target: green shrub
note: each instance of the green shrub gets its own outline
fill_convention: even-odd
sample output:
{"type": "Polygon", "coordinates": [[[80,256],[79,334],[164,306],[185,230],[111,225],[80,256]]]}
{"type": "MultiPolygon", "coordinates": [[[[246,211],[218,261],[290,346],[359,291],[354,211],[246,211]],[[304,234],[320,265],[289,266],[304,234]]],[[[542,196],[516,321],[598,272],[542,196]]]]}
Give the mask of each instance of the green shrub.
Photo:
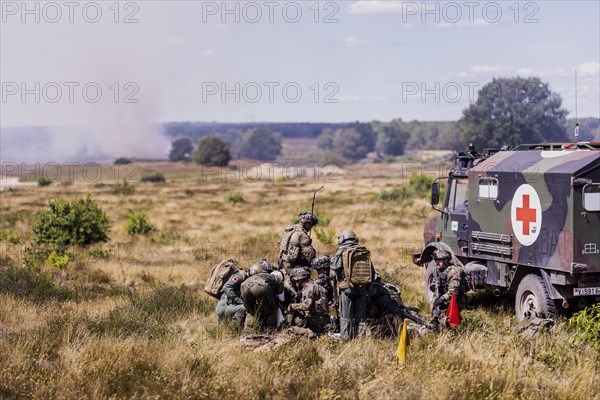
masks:
{"type": "Polygon", "coordinates": [[[72,291],[54,284],[52,275],[37,268],[10,266],[6,267],[0,267],[0,292],[18,297],[27,299],[38,302],[54,299],[63,301],[72,299],[76,296],[72,291]]]}
{"type": "Polygon", "coordinates": [[[162,245],[169,245],[179,241],[189,242],[190,238],[186,235],[173,230],[165,230],[160,232],[157,242],[162,245]]]}
{"type": "Polygon", "coordinates": [[[155,172],[150,174],[142,176],[140,180],[143,182],[162,183],[166,182],[166,180],[164,176],[161,172],[155,172]]]}
{"type": "Polygon", "coordinates": [[[582,310],[574,314],[571,318],[567,320],[566,325],[571,328],[577,330],[575,334],[571,339],[572,343],[584,342],[589,344],[600,352],[600,303],[597,303],[582,310]]]}
{"type": "Polygon", "coordinates": [[[394,188],[390,190],[384,190],[374,197],[379,201],[386,201],[384,202],[390,201],[399,202],[403,201],[410,200],[415,196],[413,192],[407,186],[401,185],[394,188]]]}
{"type": "Polygon", "coordinates": [[[63,269],[66,268],[70,261],[69,255],[65,254],[59,254],[55,251],[53,251],[48,257],[46,261],[50,265],[54,267],[59,269],[63,269]]]}
{"type": "Polygon", "coordinates": [[[136,211],[130,211],[126,224],[126,232],[130,235],[144,234],[148,234],[156,230],[155,226],[154,226],[149,222],[148,218],[143,210],[138,210],[136,211]]]}
{"type": "Polygon", "coordinates": [[[37,180],[38,186],[40,186],[42,187],[51,185],[54,182],[50,179],[45,177],[42,177],[37,180]]]}
{"type": "Polygon", "coordinates": [[[0,230],[0,241],[4,241],[8,242],[12,244],[19,244],[21,239],[19,233],[16,231],[9,229],[5,229],[7,230],[0,230]]]}
{"type": "Polygon", "coordinates": [[[135,188],[134,186],[129,184],[127,180],[124,178],[122,182],[123,183],[118,183],[114,186],[113,191],[114,194],[125,195],[129,195],[134,193],[135,192],[135,188]]]}
{"type": "Polygon", "coordinates": [[[115,165],[124,165],[131,164],[134,162],[130,159],[125,157],[119,157],[112,163],[115,165]]]}
{"type": "Polygon", "coordinates": [[[232,192],[225,195],[224,200],[227,203],[241,203],[245,202],[245,200],[242,194],[238,192],[232,192]]]}
{"type": "Polygon", "coordinates": [[[77,199],[70,201],[59,199],[49,200],[49,210],[40,212],[36,216],[32,226],[33,239],[38,244],[45,244],[62,248],[72,245],[84,246],[90,244],[108,241],[110,228],[109,221],[104,211],[89,196],[85,199],[77,199]]]}
{"type": "Polygon", "coordinates": [[[419,197],[422,197],[430,193],[431,189],[431,185],[435,179],[429,175],[421,174],[413,174],[409,177],[408,184],[409,188],[419,197]]]}
{"type": "Polygon", "coordinates": [[[316,227],[314,231],[318,240],[322,242],[324,244],[332,244],[334,240],[335,234],[335,229],[331,228],[326,231],[325,230],[324,228],[320,228],[316,227]]]}

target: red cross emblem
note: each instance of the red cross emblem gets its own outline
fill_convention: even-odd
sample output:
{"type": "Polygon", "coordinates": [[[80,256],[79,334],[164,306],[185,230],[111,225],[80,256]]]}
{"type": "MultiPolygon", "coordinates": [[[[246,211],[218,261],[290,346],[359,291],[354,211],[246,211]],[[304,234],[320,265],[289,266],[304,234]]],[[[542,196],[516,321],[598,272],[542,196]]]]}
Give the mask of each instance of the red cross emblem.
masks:
{"type": "Polygon", "coordinates": [[[518,207],[516,210],[516,220],[523,222],[523,235],[530,235],[530,223],[536,223],[536,208],[530,208],[530,194],[523,194],[522,201],[522,207],[518,207]]]}

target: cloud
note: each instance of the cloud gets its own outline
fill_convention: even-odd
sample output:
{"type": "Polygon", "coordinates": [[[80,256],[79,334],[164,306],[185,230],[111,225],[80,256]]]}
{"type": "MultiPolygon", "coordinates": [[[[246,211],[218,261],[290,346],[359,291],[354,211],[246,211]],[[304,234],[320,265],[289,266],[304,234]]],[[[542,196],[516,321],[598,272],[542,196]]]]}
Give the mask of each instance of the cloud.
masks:
{"type": "Polygon", "coordinates": [[[466,20],[460,20],[456,22],[442,21],[434,26],[438,29],[460,28],[473,27],[484,27],[493,26],[495,23],[488,22],[482,18],[476,18],[472,21],[466,20]]]}
{"type": "Polygon", "coordinates": [[[600,63],[596,62],[589,62],[587,63],[581,64],[578,68],[577,72],[583,76],[596,76],[600,74],[600,63]]]}
{"type": "Polygon", "coordinates": [[[480,74],[498,73],[510,71],[512,69],[509,67],[502,66],[496,65],[475,65],[470,68],[471,73],[480,74]]]}
{"type": "MultiPolygon", "coordinates": [[[[346,10],[349,14],[356,15],[379,15],[402,14],[404,1],[385,1],[373,0],[371,1],[357,1],[349,5],[346,10]]],[[[410,2],[414,5],[416,3],[410,2]]]]}
{"type": "Polygon", "coordinates": [[[516,70],[516,74],[519,76],[524,77],[540,76],[544,75],[542,73],[531,68],[525,67],[524,68],[520,68],[516,70]]]}

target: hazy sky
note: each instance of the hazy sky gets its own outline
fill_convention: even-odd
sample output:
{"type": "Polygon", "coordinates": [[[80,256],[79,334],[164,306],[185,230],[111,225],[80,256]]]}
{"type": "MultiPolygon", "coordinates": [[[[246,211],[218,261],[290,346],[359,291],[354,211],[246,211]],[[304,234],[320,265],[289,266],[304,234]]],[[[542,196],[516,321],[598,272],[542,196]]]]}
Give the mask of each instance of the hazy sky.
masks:
{"type": "Polygon", "coordinates": [[[495,77],[538,75],[562,96],[564,105],[574,116],[575,102],[574,67],[578,68],[578,116],[600,117],[600,1],[479,2],[311,1],[284,2],[274,1],[240,2],[161,1],[33,2],[2,1],[0,72],[2,84],[1,122],[2,126],[103,124],[116,129],[160,121],[313,121],[390,120],[394,118],[428,120],[456,120],[480,87],[495,77]]]}

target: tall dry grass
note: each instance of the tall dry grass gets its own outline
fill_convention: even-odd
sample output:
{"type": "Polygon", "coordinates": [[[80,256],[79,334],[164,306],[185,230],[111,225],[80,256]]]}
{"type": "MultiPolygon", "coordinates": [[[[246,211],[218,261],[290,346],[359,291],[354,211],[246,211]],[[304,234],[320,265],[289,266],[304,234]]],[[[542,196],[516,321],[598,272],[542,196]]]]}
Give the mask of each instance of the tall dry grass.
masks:
{"type": "MultiPolygon", "coordinates": [[[[396,363],[396,340],[368,336],[346,344],[323,337],[313,340],[281,334],[276,342],[255,349],[239,341],[239,333],[227,325],[218,325],[213,310],[217,302],[200,290],[213,264],[226,257],[234,257],[246,265],[263,256],[275,260],[277,240],[284,226],[290,224],[300,209],[309,209],[313,191],[324,183],[311,179],[226,182],[199,179],[200,167],[168,163],[138,166],[140,171],[159,170],[166,174],[166,184],[136,183],[133,195],[114,195],[111,179],[96,185],[77,180],[70,186],[24,187],[1,193],[0,228],[15,230],[21,238],[17,245],[3,241],[0,265],[0,398],[107,398],[392,399],[600,399],[600,356],[590,346],[570,344],[571,333],[564,328],[532,339],[515,333],[516,323],[509,300],[478,296],[472,301],[480,306],[463,312],[463,324],[455,331],[413,339],[406,367],[396,363]],[[83,249],[71,249],[78,256],[63,270],[55,270],[39,260],[37,268],[23,269],[25,261],[35,263],[27,251],[32,237],[28,229],[34,213],[45,208],[49,198],[85,196],[89,193],[107,213],[112,223],[111,242],[99,246],[105,256],[81,256],[83,249]],[[158,230],[148,235],[129,236],[124,229],[129,209],[143,209],[158,230]],[[224,196],[234,191],[244,196],[244,203],[227,203],[224,196]],[[9,274],[26,270],[29,278],[19,280],[9,274]],[[39,276],[51,275],[50,283],[39,276]]],[[[318,194],[316,208],[329,222],[326,229],[353,228],[369,249],[382,276],[399,284],[405,303],[426,308],[423,290],[424,270],[411,264],[410,254],[421,247],[423,220],[434,215],[424,198],[412,200],[409,205],[374,201],[374,195],[406,182],[407,167],[399,164],[349,166],[318,194]]],[[[331,253],[336,246],[315,241],[319,253],[331,253]]]]}

